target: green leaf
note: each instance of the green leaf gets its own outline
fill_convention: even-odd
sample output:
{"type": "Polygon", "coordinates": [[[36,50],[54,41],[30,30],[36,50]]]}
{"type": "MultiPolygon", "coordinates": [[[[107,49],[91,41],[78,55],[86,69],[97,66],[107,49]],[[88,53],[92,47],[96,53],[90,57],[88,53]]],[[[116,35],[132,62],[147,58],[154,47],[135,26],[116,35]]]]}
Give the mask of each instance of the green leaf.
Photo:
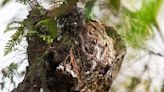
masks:
{"type": "Polygon", "coordinates": [[[57,37],[57,22],[55,20],[51,19],[46,19],[39,21],[36,25],[36,26],[43,25],[47,26],[48,30],[49,33],[51,38],[53,39],[57,37]]]}
{"type": "Polygon", "coordinates": [[[47,42],[47,44],[51,44],[53,42],[53,38],[52,40],[51,36],[41,35],[39,36],[43,39],[42,40],[47,42]]]}
{"type": "Polygon", "coordinates": [[[4,55],[6,55],[10,53],[10,52],[14,50],[14,47],[20,43],[22,39],[24,32],[24,27],[19,27],[17,31],[11,36],[11,38],[6,45],[4,51],[4,55]]]}
{"type": "Polygon", "coordinates": [[[17,21],[13,21],[9,23],[4,31],[4,33],[15,30],[18,30],[20,26],[21,27],[23,24],[23,22],[17,21]]]}
{"type": "Polygon", "coordinates": [[[29,0],[17,0],[15,1],[26,5],[28,3],[32,1],[29,0]]]}
{"type": "Polygon", "coordinates": [[[18,66],[19,65],[15,63],[11,63],[8,67],[8,69],[11,73],[15,71],[13,70],[16,70],[18,66]]]}
{"type": "Polygon", "coordinates": [[[26,35],[30,36],[34,36],[35,34],[39,34],[38,33],[36,30],[30,29],[28,30],[28,34],[26,35]]]}
{"type": "Polygon", "coordinates": [[[44,25],[48,25],[48,23],[49,19],[45,19],[40,21],[34,26],[38,26],[43,24],[44,25]]]}
{"type": "Polygon", "coordinates": [[[50,33],[51,38],[53,39],[57,37],[57,22],[54,20],[50,19],[48,23],[48,29],[50,33]]]}
{"type": "Polygon", "coordinates": [[[18,67],[18,64],[16,63],[11,63],[10,65],[2,69],[2,71],[3,77],[7,77],[10,78],[14,76],[14,74],[16,71],[18,67]]]}
{"type": "Polygon", "coordinates": [[[85,6],[85,19],[88,20],[92,18],[93,14],[93,7],[95,4],[96,0],[91,0],[87,2],[85,6]]]}

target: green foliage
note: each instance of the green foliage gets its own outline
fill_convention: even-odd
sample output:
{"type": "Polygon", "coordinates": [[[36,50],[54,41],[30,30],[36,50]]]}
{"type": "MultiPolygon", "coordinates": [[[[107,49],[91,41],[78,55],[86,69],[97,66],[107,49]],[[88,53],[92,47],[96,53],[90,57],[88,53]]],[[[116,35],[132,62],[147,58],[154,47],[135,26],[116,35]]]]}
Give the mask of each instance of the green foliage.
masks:
{"type": "Polygon", "coordinates": [[[4,33],[15,30],[18,30],[20,26],[21,27],[23,24],[23,22],[17,21],[13,21],[9,23],[4,31],[4,33]]]}
{"type": "Polygon", "coordinates": [[[57,29],[58,31],[57,26],[57,22],[55,20],[51,19],[45,19],[40,21],[35,25],[37,26],[41,25],[42,27],[43,25],[46,26],[48,29],[49,35],[45,36],[41,35],[41,36],[43,39],[43,40],[48,42],[49,43],[53,41],[53,39],[57,37],[57,29]]]}
{"type": "Polygon", "coordinates": [[[3,77],[8,77],[9,78],[13,77],[18,67],[19,66],[15,63],[11,63],[10,65],[3,69],[2,68],[3,77]]]}
{"type": "Polygon", "coordinates": [[[12,30],[16,30],[16,31],[11,37],[11,38],[6,45],[4,51],[4,55],[6,55],[10,53],[10,52],[14,50],[14,47],[20,43],[22,39],[24,32],[24,27],[22,24],[19,28],[18,26],[16,27],[17,26],[11,27],[11,24],[15,23],[17,22],[11,22],[13,23],[8,23],[10,24],[8,25],[6,30],[4,31],[7,32],[12,30]]]}
{"type": "Polygon", "coordinates": [[[53,38],[52,40],[51,36],[41,35],[39,36],[43,39],[42,40],[47,42],[47,44],[51,44],[53,42],[53,38]]]}
{"type": "Polygon", "coordinates": [[[40,20],[36,25],[29,25],[31,24],[27,21],[18,22],[20,21],[14,21],[8,24],[5,31],[3,32],[7,32],[15,30],[17,31],[11,36],[11,38],[6,45],[4,51],[4,55],[6,55],[10,53],[10,52],[14,50],[15,46],[17,46],[21,42],[23,37],[25,36],[24,33],[25,30],[23,29],[27,29],[28,30],[28,34],[27,35],[32,37],[33,36],[37,36],[34,34],[36,34],[49,44],[53,42],[53,41],[57,36],[57,24],[55,20],[51,19],[44,19],[40,20]],[[41,26],[44,26],[48,29],[46,30],[41,30],[41,29],[38,31],[39,30],[34,29],[41,26]],[[40,31],[44,31],[45,33],[45,34],[39,34],[39,32],[40,31]],[[46,34],[47,33],[46,31],[48,31],[48,34],[46,34]]]}
{"type": "Polygon", "coordinates": [[[35,30],[31,29],[29,29],[27,35],[27,36],[31,37],[37,35],[35,34],[40,34],[35,30]]]}
{"type": "Polygon", "coordinates": [[[85,6],[85,19],[88,20],[92,18],[93,16],[93,10],[92,10],[95,4],[96,0],[91,0],[87,2],[85,6]]]}
{"type": "Polygon", "coordinates": [[[137,48],[143,46],[144,46],[144,42],[149,38],[152,33],[152,25],[153,27],[156,23],[156,19],[159,7],[160,6],[159,1],[162,1],[160,0],[143,0],[142,7],[142,8],[134,12],[127,9],[126,10],[125,8],[123,13],[126,15],[125,19],[127,19],[127,23],[123,23],[126,25],[124,25],[125,29],[122,29],[125,31],[121,33],[123,36],[126,42],[127,43],[131,46],[137,48]]]}
{"type": "MultiPolygon", "coordinates": [[[[2,7],[9,3],[10,1],[14,1],[12,0],[2,0],[2,2],[0,6],[2,7]]],[[[27,4],[30,0],[17,0],[15,1],[23,4],[27,4]]]]}
{"type": "Polygon", "coordinates": [[[27,4],[30,0],[15,0],[18,2],[23,4],[27,4]]]}
{"type": "Polygon", "coordinates": [[[57,37],[57,22],[55,20],[49,19],[48,24],[47,22],[48,30],[50,34],[51,39],[53,39],[57,37]]]}

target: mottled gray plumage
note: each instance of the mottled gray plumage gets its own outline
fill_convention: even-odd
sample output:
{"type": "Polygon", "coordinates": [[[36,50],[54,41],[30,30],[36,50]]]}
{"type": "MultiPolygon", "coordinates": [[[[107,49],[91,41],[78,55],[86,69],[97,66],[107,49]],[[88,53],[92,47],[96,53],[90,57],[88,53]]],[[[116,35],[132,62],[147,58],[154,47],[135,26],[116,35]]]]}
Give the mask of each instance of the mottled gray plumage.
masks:
{"type": "MultiPolygon", "coordinates": [[[[91,92],[108,92],[113,81],[120,69],[123,59],[125,52],[125,45],[122,40],[120,36],[116,31],[111,28],[105,26],[99,22],[97,21],[91,20],[87,22],[84,22],[83,15],[80,8],[76,7],[74,7],[71,11],[65,14],[58,18],[58,20],[60,28],[63,38],[58,42],[54,42],[52,46],[48,51],[49,55],[51,55],[51,59],[46,60],[50,63],[48,72],[52,72],[52,75],[46,75],[50,78],[48,78],[50,84],[51,88],[56,85],[60,85],[70,84],[70,91],[91,92]],[[65,84],[59,84],[61,80],[54,81],[49,80],[51,78],[56,77],[56,74],[61,75],[56,79],[69,78],[64,82],[63,83],[65,84]]],[[[56,88],[51,90],[55,92],[56,88]]],[[[65,91],[63,92],[67,92],[69,91],[65,91]]]]}

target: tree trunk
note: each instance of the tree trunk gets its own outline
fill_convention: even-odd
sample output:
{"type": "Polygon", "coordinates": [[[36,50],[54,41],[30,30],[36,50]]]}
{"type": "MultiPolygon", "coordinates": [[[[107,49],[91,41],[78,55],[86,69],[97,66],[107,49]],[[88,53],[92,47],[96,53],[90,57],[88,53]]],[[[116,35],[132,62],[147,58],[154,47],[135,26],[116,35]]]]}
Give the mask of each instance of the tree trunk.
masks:
{"type": "MultiPolygon", "coordinates": [[[[12,91],[15,92],[77,92],[108,92],[112,83],[120,69],[125,53],[125,45],[119,34],[111,27],[107,27],[100,23],[101,22],[91,20],[85,23],[84,24],[84,19],[78,8],[74,7],[72,10],[63,15],[58,18],[59,25],[63,24],[62,28],[61,26],[60,40],[55,40],[50,46],[40,38],[36,36],[27,37],[28,45],[27,51],[29,66],[27,67],[27,71],[24,78],[23,82],[19,84],[17,88],[12,91]],[[63,19],[65,19],[68,21],[63,22],[63,19]]],[[[35,25],[40,19],[45,19],[44,15],[40,14],[33,16],[32,11],[28,17],[27,21],[32,21],[31,25],[35,25]]],[[[42,28],[36,28],[38,32],[42,32],[42,28]]]]}

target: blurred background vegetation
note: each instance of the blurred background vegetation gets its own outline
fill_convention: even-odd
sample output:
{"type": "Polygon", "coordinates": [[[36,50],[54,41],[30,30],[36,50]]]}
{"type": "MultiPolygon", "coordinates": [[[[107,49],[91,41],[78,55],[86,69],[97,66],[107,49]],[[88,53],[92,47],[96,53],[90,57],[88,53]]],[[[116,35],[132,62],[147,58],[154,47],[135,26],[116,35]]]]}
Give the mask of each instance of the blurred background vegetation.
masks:
{"type": "MultiPolygon", "coordinates": [[[[125,59],[121,70],[113,84],[112,88],[111,88],[110,92],[164,92],[164,77],[163,79],[164,74],[163,69],[164,71],[164,45],[164,38],[163,34],[164,32],[162,24],[162,18],[164,22],[164,8],[163,0],[80,0],[79,6],[84,8],[86,21],[88,19],[95,19],[100,21],[109,26],[111,26],[118,31],[119,34],[121,35],[125,42],[127,47],[127,51],[125,59]]],[[[26,32],[24,28],[24,22],[18,20],[12,19],[8,24],[6,28],[5,32],[10,32],[14,30],[15,32],[11,37],[11,38],[7,43],[4,50],[4,54],[7,55],[12,51],[18,50],[20,43],[25,40],[22,40],[26,32]]],[[[20,3],[28,7],[27,11],[33,10],[32,3],[37,3],[42,7],[38,7],[35,12],[39,11],[40,13],[44,9],[52,9],[53,6],[65,1],[70,2],[73,0],[13,0],[2,0],[0,4],[2,8],[8,5],[9,3],[14,2],[20,3]]],[[[13,78],[19,76],[23,76],[25,71],[18,72],[18,68],[22,65],[20,64],[26,59],[24,59],[16,63],[12,63],[7,66],[1,70],[3,76],[0,84],[2,91],[7,84],[3,81],[6,78],[10,79],[8,81],[16,87],[15,80],[14,82],[13,78]]],[[[48,25],[50,30],[57,28],[54,26],[58,24],[53,24],[48,20],[41,20],[38,25],[42,23],[48,25]]],[[[40,36],[49,43],[52,43],[51,35],[49,36],[40,36]]],[[[61,10],[58,10],[56,15],[61,13],[66,8],[61,8],[61,10]]],[[[35,32],[31,30],[28,30],[28,33],[35,34],[35,32]]],[[[53,32],[53,38],[56,33],[53,32]]],[[[8,11],[10,10],[5,10],[8,11]]]]}

